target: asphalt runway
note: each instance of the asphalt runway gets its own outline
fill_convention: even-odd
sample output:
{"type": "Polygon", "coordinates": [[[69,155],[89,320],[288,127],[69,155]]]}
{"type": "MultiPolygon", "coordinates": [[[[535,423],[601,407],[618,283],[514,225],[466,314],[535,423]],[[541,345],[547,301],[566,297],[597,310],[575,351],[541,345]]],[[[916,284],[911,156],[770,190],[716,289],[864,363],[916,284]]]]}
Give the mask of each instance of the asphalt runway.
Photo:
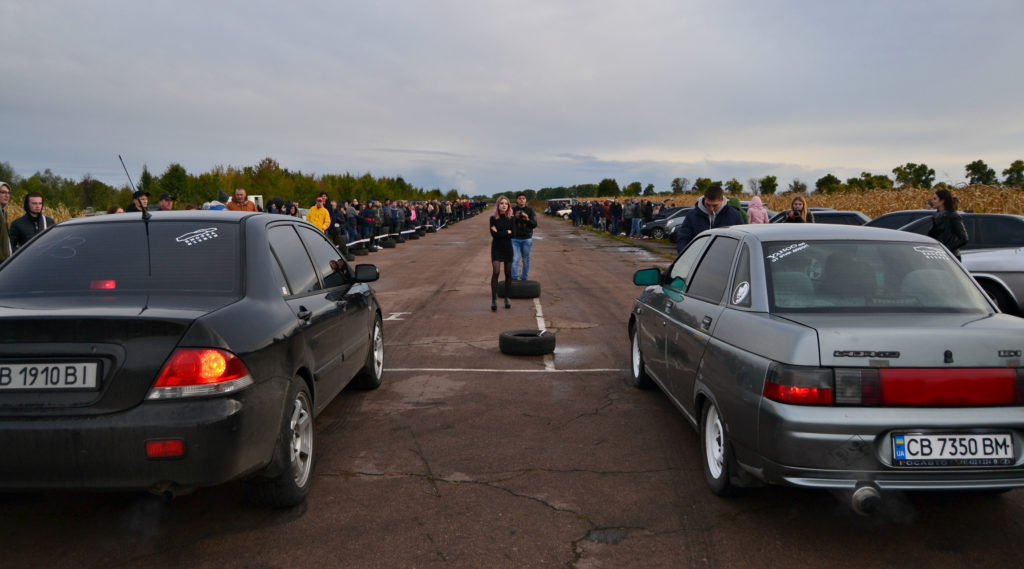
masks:
{"type": "Polygon", "coordinates": [[[530,279],[542,283],[540,299],[512,299],[512,308],[490,311],[490,241],[485,214],[356,260],[377,264],[383,276],[374,286],[384,311],[385,367],[383,386],[372,392],[345,391],[317,420],[318,459],[312,491],[305,505],[286,510],[266,510],[246,503],[239,484],[203,489],[169,502],[138,494],[52,492],[0,495],[0,567],[99,568],[606,568],[743,567],[747,568],[892,567],[1018,567],[1024,554],[1023,491],[993,496],[936,493],[893,497],[878,516],[862,518],[829,493],[781,488],[753,488],[728,499],[717,498],[704,486],[696,434],[661,392],[628,388],[629,343],[625,324],[638,288],[631,283],[635,269],[667,265],[671,246],[611,239],[543,215],[534,240],[530,279]],[[500,353],[497,340],[502,330],[543,328],[556,334],[556,350],[547,356],[511,356],[500,353]]]}

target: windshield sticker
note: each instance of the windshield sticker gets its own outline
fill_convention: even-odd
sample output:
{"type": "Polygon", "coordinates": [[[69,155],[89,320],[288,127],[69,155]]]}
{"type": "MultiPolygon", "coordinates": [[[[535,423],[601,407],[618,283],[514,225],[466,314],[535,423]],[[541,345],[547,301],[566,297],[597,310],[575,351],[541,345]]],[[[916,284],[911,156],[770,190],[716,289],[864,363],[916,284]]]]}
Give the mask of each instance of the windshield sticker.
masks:
{"type": "Polygon", "coordinates": [[[770,254],[767,258],[773,263],[774,263],[790,255],[804,250],[808,248],[808,245],[805,241],[800,243],[790,245],[774,253],[770,254]]]}
{"type": "Polygon", "coordinates": [[[176,242],[184,243],[188,246],[191,246],[218,237],[217,228],[204,228],[184,234],[176,238],[176,242]]]}
{"type": "Polygon", "coordinates": [[[949,260],[950,258],[943,247],[927,246],[915,246],[914,250],[922,254],[926,259],[935,260],[949,260]]]}
{"type": "Polygon", "coordinates": [[[747,297],[749,293],[750,289],[750,285],[747,281],[743,281],[738,284],[735,289],[733,297],[733,304],[739,304],[743,302],[747,297]]]}

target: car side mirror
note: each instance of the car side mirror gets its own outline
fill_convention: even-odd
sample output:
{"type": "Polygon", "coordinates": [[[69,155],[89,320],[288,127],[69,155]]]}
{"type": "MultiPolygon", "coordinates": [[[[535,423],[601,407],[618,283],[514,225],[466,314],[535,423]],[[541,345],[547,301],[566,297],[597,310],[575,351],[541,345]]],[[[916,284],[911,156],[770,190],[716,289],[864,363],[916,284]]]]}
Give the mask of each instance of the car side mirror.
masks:
{"type": "Polygon", "coordinates": [[[661,271],[657,268],[650,268],[638,270],[634,273],[633,281],[636,286],[648,286],[660,284],[661,278],[661,271]]]}
{"type": "Polygon", "coordinates": [[[355,267],[355,280],[358,282],[373,282],[379,279],[379,272],[376,266],[371,264],[360,264],[355,267]]]}
{"type": "Polygon", "coordinates": [[[686,292],[687,286],[685,280],[681,277],[675,277],[665,285],[667,287],[673,289],[680,292],[686,292]]]}

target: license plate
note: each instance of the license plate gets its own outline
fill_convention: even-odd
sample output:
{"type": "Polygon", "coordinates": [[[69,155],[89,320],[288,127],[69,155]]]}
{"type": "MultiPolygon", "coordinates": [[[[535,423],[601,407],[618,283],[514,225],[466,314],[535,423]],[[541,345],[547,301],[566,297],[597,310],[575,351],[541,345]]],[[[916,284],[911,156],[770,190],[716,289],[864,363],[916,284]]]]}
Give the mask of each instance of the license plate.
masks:
{"type": "Polygon", "coordinates": [[[97,376],[98,364],[94,362],[69,362],[59,363],[0,364],[0,391],[31,390],[85,390],[96,389],[98,385],[97,376]]]}
{"type": "Polygon", "coordinates": [[[989,434],[938,434],[934,435],[916,434],[892,434],[894,465],[899,466],[926,467],[998,466],[1008,466],[1014,463],[1013,439],[1009,433],[989,434]]]}

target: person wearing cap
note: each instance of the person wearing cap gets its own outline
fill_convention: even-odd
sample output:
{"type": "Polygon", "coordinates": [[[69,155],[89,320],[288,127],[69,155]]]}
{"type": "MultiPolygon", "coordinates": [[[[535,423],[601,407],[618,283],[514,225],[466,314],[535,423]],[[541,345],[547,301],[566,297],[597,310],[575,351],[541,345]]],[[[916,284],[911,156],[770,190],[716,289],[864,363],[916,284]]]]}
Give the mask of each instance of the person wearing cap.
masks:
{"type": "Polygon", "coordinates": [[[148,206],[148,200],[151,195],[147,192],[142,190],[138,190],[133,193],[132,203],[124,210],[127,212],[140,212],[146,210],[148,206]]]}
{"type": "Polygon", "coordinates": [[[256,204],[247,198],[247,191],[243,188],[236,188],[233,199],[226,204],[226,209],[233,211],[246,211],[257,212],[258,210],[256,204]]]}
{"type": "Polygon", "coordinates": [[[13,250],[10,239],[9,229],[10,229],[7,217],[6,207],[11,198],[11,187],[5,182],[0,182],[0,261],[4,260],[12,254],[13,250]]]}
{"type": "Polygon", "coordinates": [[[163,193],[160,197],[158,204],[161,211],[169,211],[173,209],[175,198],[176,197],[168,193],[163,193]]]}
{"type": "Polygon", "coordinates": [[[317,197],[314,205],[309,210],[306,216],[306,220],[324,232],[330,227],[331,219],[330,212],[325,206],[326,195],[322,194],[317,197]]]}

